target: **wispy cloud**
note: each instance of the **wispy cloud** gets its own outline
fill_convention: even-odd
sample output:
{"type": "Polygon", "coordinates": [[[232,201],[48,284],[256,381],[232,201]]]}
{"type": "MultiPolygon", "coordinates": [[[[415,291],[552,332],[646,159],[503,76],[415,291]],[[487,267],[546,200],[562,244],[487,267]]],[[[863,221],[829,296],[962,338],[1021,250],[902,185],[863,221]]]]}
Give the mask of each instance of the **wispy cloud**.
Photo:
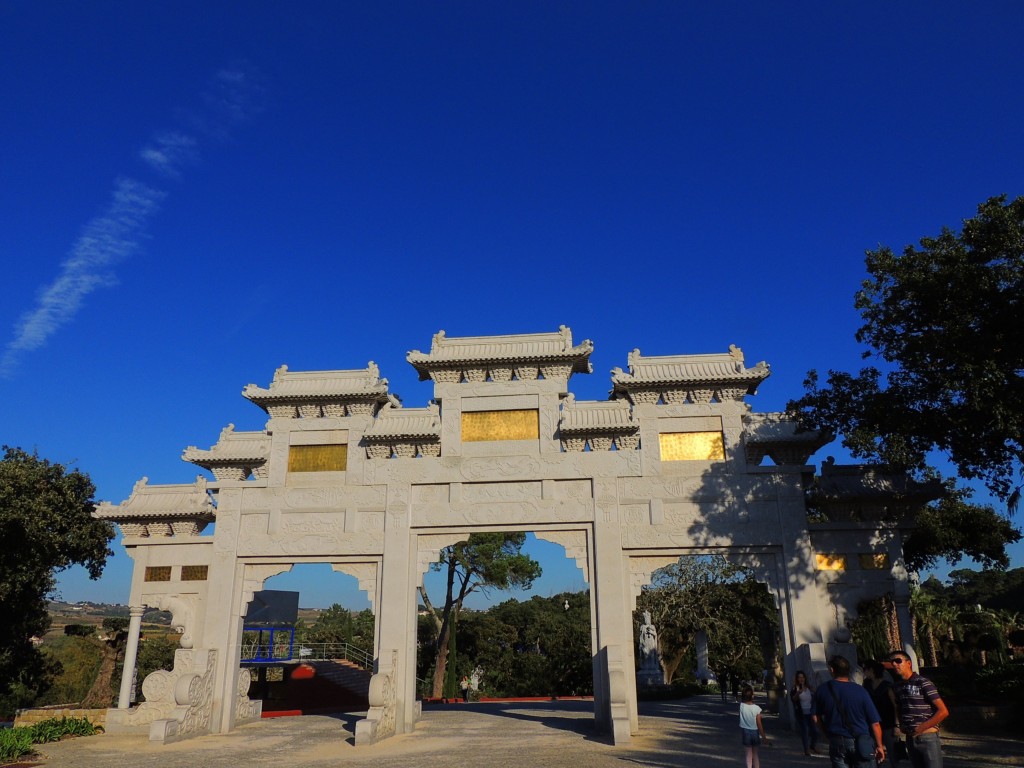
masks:
{"type": "MultiPolygon", "coordinates": [[[[43,346],[60,328],[73,320],[87,296],[98,288],[116,285],[118,281],[111,268],[137,251],[152,218],[166,194],[163,190],[133,179],[117,180],[107,210],[87,224],[52,282],[40,289],[34,307],[22,315],[15,325],[13,337],[0,354],[0,378],[10,378],[15,372],[22,356],[43,346]]],[[[187,120],[196,133],[219,139],[227,138],[231,129],[262,110],[263,90],[247,65],[236,64],[218,71],[202,94],[204,111],[189,115],[187,120]]],[[[175,130],[156,131],[137,156],[163,179],[179,179],[184,167],[199,161],[199,143],[195,135],[175,130]]]]}
{"type": "Polygon", "coordinates": [[[98,288],[115,284],[117,280],[108,269],[137,250],[149,220],[157,210],[164,193],[131,178],[117,181],[108,210],[87,224],[62,265],[58,278],[40,291],[35,308],[24,314],[16,324],[14,338],[8,343],[0,360],[0,376],[9,377],[14,371],[21,355],[39,348],[62,326],[74,317],[86,297],[98,288]]]}
{"type": "Polygon", "coordinates": [[[157,136],[139,152],[140,158],[160,174],[172,178],[179,178],[182,166],[188,163],[196,161],[198,157],[197,148],[198,142],[194,137],[176,132],[169,132],[157,136]]]}

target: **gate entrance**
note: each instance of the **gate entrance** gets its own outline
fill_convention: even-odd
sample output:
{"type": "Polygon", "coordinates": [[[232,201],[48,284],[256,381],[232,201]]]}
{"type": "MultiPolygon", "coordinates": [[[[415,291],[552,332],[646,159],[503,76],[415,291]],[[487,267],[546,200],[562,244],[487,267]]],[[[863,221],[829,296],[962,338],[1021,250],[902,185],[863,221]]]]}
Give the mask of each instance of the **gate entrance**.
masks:
{"type": "MultiPolygon", "coordinates": [[[[249,384],[242,394],[270,416],[262,432],[237,432],[229,425],[209,450],[187,448],[182,457],[214,474],[191,485],[137,485],[125,503],[100,505],[95,515],[118,522],[134,564],[131,606],[162,600],[177,607],[175,620],[188,627],[193,647],[181,651],[162,701],[141,713],[122,698],[107,720],[112,727],[148,727],[155,741],[228,730],[237,722],[259,714],[259,703],[249,699],[239,673],[241,624],[249,602],[266,580],[299,562],[324,562],[359,579],[376,612],[375,664],[366,719],[357,723],[357,744],[412,730],[419,711],[416,695],[416,587],[441,550],[479,530],[530,530],[567,548],[591,584],[595,721],[617,743],[627,742],[638,727],[632,614],[637,596],[654,571],[684,555],[726,550],[754,567],[779,602],[785,670],[824,674],[827,652],[852,653],[846,623],[864,597],[892,593],[909,640],[908,594],[899,527],[875,514],[894,503],[881,476],[866,477],[864,469],[827,466],[819,478],[805,462],[829,437],[800,431],[779,414],[754,414],[745,401],[770,374],[766,363],[747,368],[739,348],[720,354],[645,357],[636,349],[627,356],[628,370],[613,368],[608,401],[577,401],[568,388],[572,375],[590,373],[591,341],[575,344],[567,327],[553,333],[455,338],[436,333],[429,352],[411,351],[406,358],[433,387],[433,400],[423,408],[404,408],[372,362],[365,369],[310,372],[276,371],[268,389],[249,384]],[[199,537],[201,526],[216,519],[214,536],[199,537]]],[[[133,607],[126,671],[133,668],[138,626],[133,607]]],[[[903,483],[898,503],[911,506],[924,498],[903,483]]]]}

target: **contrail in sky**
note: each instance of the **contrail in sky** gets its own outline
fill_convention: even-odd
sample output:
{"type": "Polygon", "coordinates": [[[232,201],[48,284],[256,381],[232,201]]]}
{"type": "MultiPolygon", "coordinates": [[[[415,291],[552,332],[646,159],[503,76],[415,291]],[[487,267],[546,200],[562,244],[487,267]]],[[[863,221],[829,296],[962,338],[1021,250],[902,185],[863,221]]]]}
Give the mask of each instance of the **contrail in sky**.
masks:
{"type": "MultiPolygon", "coordinates": [[[[13,339],[6,344],[0,357],[0,378],[12,377],[22,356],[45,345],[51,336],[75,317],[87,296],[97,289],[117,285],[111,268],[136,252],[166,192],[132,178],[121,178],[116,181],[107,210],[87,223],[53,281],[39,290],[34,307],[24,313],[15,324],[13,339]]],[[[188,118],[195,132],[215,138],[225,138],[230,128],[246,120],[261,109],[261,91],[245,66],[237,65],[217,71],[203,97],[207,110],[188,118]]],[[[183,166],[197,162],[199,141],[195,135],[176,131],[160,131],[138,152],[139,158],[164,179],[180,179],[183,166]]]]}

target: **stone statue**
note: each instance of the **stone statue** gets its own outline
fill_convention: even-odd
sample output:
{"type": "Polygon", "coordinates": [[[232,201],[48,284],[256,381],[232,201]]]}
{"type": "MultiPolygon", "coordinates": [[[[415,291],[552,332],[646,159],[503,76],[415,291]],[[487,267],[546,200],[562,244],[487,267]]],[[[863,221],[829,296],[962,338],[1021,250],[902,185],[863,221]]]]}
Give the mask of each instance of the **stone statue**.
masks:
{"type": "Polygon", "coordinates": [[[644,622],[640,629],[639,648],[642,660],[645,661],[652,654],[657,654],[657,632],[651,621],[651,616],[649,611],[644,611],[644,622]]]}
{"type": "Polygon", "coordinates": [[[639,640],[640,667],[637,673],[637,680],[640,685],[648,686],[661,685],[663,681],[663,674],[660,663],[660,655],[658,649],[657,632],[651,620],[650,611],[645,611],[643,623],[640,628],[639,640]]]}

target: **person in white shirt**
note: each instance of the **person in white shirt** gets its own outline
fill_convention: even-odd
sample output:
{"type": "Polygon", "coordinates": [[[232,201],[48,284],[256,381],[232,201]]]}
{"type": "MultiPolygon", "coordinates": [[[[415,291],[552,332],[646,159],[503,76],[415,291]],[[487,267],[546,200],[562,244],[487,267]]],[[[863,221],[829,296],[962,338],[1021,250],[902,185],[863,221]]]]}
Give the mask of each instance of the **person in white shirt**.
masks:
{"type": "Polygon", "coordinates": [[[770,742],[765,733],[761,716],[762,708],[753,703],[754,695],[753,689],[748,686],[742,689],[739,711],[739,721],[743,744],[745,748],[746,768],[760,768],[758,749],[762,739],[767,746],[770,742]]]}

